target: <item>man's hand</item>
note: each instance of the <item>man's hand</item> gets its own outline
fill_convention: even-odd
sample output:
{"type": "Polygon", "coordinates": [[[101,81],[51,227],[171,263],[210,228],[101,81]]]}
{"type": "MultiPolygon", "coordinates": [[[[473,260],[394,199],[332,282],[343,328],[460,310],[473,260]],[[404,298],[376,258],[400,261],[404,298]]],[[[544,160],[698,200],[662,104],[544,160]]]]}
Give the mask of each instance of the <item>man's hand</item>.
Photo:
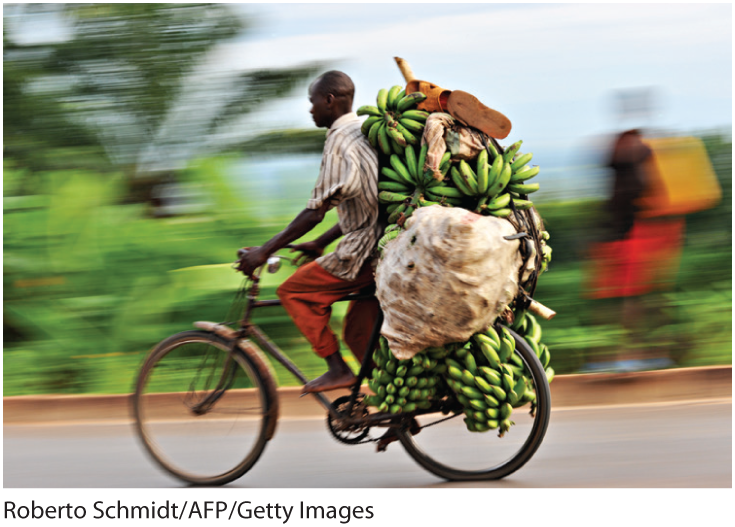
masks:
{"type": "Polygon", "coordinates": [[[324,253],[324,248],[316,241],[312,241],[292,246],[291,251],[298,251],[302,252],[292,261],[296,266],[300,266],[306,263],[313,261],[324,253]]]}
{"type": "Polygon", "coordinates": [[[269,255],[264,253],[261,247],[246,247],[238,250],[237,256],[238,258],[238,262],[236,269],[247,276],[252,277],[253,272],[267,261],[269,255]]]}

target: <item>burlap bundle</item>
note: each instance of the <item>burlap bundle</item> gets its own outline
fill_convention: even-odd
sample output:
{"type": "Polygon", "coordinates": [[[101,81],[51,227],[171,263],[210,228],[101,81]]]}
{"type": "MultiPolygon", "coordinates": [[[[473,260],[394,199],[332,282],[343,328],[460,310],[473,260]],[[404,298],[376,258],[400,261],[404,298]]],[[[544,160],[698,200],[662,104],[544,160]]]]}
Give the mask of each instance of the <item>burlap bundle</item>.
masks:
{"type": "Polygon", "coordinates": [[[522,264],[518,240],[508,241],[502,237],[516,233],[515,228],[506,220],[490,216],[482,216],[461,208],[449,208],[436,205],[418,209],[407,223],[407,229],[387,245],[376,271],[377,295],[385,316],[381,332],[386,338],[395,357],[399,359],[408,359],[429,346],[441,346],[453,342],[465,342],[474,334],[490,325],[517,294],[519,270],[522,264]]]}

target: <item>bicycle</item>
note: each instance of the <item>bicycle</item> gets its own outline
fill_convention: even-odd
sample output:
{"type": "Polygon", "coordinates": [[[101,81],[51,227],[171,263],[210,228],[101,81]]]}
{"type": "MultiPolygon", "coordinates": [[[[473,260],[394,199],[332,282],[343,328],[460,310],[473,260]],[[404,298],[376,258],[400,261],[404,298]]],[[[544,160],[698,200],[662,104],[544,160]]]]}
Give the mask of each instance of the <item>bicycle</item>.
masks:
{"type": "MultiPolygon", "coordinates": [[[[264,352],[281,364],[303,384],[309,381],[292,361],[250,319],[255,309],[280,305],[280,300],[259,300],[261,274],[265,268],[275,273],[286,256],[273,256],[247,280],[240,293],[247,301],[237,330],[221,323],[195,322],[197,329],[174,334],[155,346],[145,360],[138,375],[132,403],[137,432],[146,450],[158,465],[173,476],[193,485],[223,485],[241,477],[257,462],[275,431],[279,413],[278,392],[271,364],[264,352]],[[194,434],[189,431],[189,424],[201,429],[194,434]],[[177,439],[186,433],[186,442],[177,439]]],[[[529,412],[522,412],[523,406],[513,411],[514,426],[502,439],[492,432],[469,433],[463,421],[464,413],[456,401],[445,397],[426,409],[398,415],[371,410],[364,402],[363,381],[369,379],[373,365],[371,352],[377,347],[383,316],[379,313],[355,383],[347,395],[331,400],[323,392],[312,394],[327,411],[327,427],[337,440],[350,445],[377,442],[380,438],[368,437],[372,428],[393,428],[406,452],[422,467],[437,476],[451,481],[500,479],[516,471],[531,459],[543,440],[550,418],[550,391],[544,369],[530,346],[516,333],[508,328],[516,343],[516,352],[531,373],[536,396],[529,412]]],[[[352,293],[340,301],[346,301],[369,297],[375,293],[352,293]]]]}

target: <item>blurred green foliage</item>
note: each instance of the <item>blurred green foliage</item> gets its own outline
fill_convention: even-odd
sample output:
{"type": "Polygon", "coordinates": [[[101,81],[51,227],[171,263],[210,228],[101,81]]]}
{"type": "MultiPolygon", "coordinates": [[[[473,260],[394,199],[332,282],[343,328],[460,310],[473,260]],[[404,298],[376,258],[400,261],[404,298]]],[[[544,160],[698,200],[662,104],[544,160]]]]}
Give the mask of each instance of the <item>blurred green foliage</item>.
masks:
{"type": "MultiPolygon", "coordinates": [[[[109,3],[105,4],[15,4],[4,11],[3,56],[4,116],[4,158],[10,157],[33,174],[43,170],[91,168],[122,173],[126,184],[126,200],[146,202],[153,184],[177,179],[177,170],[191,159],[233,148],[240,152],[257,151],[265,141],[257,139],[262,130],[243,123],[243,119],[313,79],[325,63],[315,62],[288,68],[248,70],[205,68],[217,47],[242,37],[249,29],[249,21],[224,4],[109,3]],[[68,28],[69,38],[30,43],[18,38],[15,29],[42,14],[55,16],[68,28]]],[[[324,132],[317,130],[300,131],[288,130],[269,133],[298,138],[301,150],[320,153],[324,132]]]]}
{"type": "MultiPolygon", "coordinates": [[[[245,198],[233,192],[227,172],[240,158],[220,157],[198,161],[182,174],[182,180],[197,187],[207,206],[198,212],[157,219],[147,216],[144,205],[116,203],[122,184],[120,176],[104,177],[90,171],[52,171],[35,174],[39,185],[34,194],[18,194],[25,172],[7,159],[4,163],[4,395],[43,393],[125,393],[131,389],[136,370],[148,349],[170,334],[190,328],[194,320],[235,321],[239,313],[235,295],[243,279],[229,267],[239,246],[260,244],[288,224],[304,197],[285,194],[286,201],[269,203],[272,215],[254,214],[261,199],[256,192],[245,198]]],[[[731,202],[724,198],[717,207],[688,217],[686,242],[677,281],[672,289],[642,297],[645,307],[657,317],[637,347],[666,350],[681,366],[731,363],[731,202]]],[[[559,313],[553,320],[543,323],[543,341],[551,347],[553,367],[560,373],[576,372],[582,365],[629,343],[630,336],[621,326],[615,301],[601,302],[585,298],[585,246],[599,203],[589,201],[540,204],[554,248],[554,261],[539,282],[536,298],[559,313]]],[[[324,366],[281,308],[256,310],[255,320],[309,377],[320,373],[324,366]]],[[[730,195],[730,143],[722,142],[711,153],[725,194],[730,195]]],[[[286,264],[278,273],[264,277],[262,298],[275,298],[275,289],[294,269],[286,264]]],[[[324,222],[304,239],[312,239],[337,221],[332,210],[324,222]]],[[[337,305],[332,326],[339,334],[345,305],[337,305]]],[[[276,369],[280,384],[293,384],[295,379],[279,365],[276,369]]]]}
{"type": "MultiPolygon", "coordinates": [[[[255,133],[226,142],[215,139],[235,121],[311,78],[322,65],[308,64],[293,69],[252,71],[233,76],[210,78],[171,125],[171,112],[187,85],[187,76],[209,50],[248,29],[222,4],[33,4],[4,10],[4,90],[3,265],[4,305],[3,394],[8,395],[47,393],[125,393],[131,390],[138,367],[149,349],[170,334],[190,328],[194,320],[235,321],[239,314],[235,295],[243,280],[230,266],[240,245],[259,245],[281,230],[303,206],[317,173],[297,182],[302,173],[257,176],[248,168],[256,162],[242,153],[320,152],[324,134],[322,130],[255,133]],[[72,28],[69,40],[24,45],[14,40],[6,11],[60,10],[72,28]],[[138,182],[164,179],[189,189],[191,202],[163,214],[130,191],[138,182]],[[189,167],[162,174],[143,166],[153,144],[155,154],[189,167]],[[236,189],[232,167],[247,181],[248,189],[236,189]],[[283,197],[263,199],[261,190],[267,186],[283,197]],[[211,146],[205,155],[199,155],[203,144],[211,146]],[[213,155],[213,149],[238,153],[213,155]]],[[[731,364],[731,198],[731,138],[718,133],[701,133],[723,188],[723,200],[716,208],[688,216],[686,243],[675,287],[640,299],[652,317],[649,330],[634,344],[644,350],[666,349],[679,365],[731,364]]],[[[595,235],[600,201],[539,203],[555,254],[549,272],[542,276],[535,296],[559,314],[544,326],[543,340],[552,350],[552,364],[558,373],[574,372],[582,365],[630,343],[632,338],[621,326],[618,303],[592,301],[584,295],[586,250],[595,235]]],[[[325,368],[280,307],[256,311],[254,319],[310,378],[325,368]]],[[[293,271],[287,265],[278,273],[264,278],[262,297],[275,298],[275,288],[293,271]]],[[[307,239],[312,239],[337,222],[333,211],[307,239]]],[[[332,324],[337,333],[347,305],[336,305],[332,324]]],[[[280,365],[275,367],[281,385],[295,381],[280,365]]]]}
{"type": "MultiPolygon", "coordinates": [[[[249,207],[230,190],[224,170],[233,161],[225,157],[201,161],[181,175],[183,180],[198,185],[208,204],[203,212],[162,219],[149,218],[144,205],[115,203],[122,186],[121,177],[105,177],[86,171],[52,171],[37,174],[39,194],[16,194],[25,173],[10,161],[4,162],[4,394],[49,393],[128,392],[137,366],[149,348],[167,334],[189,328],[195,320],[231,321],[238,313],[227,314],[242,279],[226,262],[234,261],[237,247],[262,243],[292,218],[282,217],[279,227],[261,220],[249,213],[249,207]]],[[[294,356],[310,350],[281,309],[270,308],[257,315],[256,321],[294,356]]],[[[286,265],[278,275],[268,276],[262,292],[274,299],[276,286],[289,274],[286,265]]],[[[318,233],[337,220],[331,212],[318,233]]]]}

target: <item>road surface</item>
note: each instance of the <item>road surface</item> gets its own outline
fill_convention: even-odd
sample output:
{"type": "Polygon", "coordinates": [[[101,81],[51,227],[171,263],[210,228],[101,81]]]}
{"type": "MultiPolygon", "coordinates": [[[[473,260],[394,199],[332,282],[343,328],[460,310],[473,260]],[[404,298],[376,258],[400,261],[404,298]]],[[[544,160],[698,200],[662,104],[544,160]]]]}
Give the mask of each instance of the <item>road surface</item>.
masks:
{"type": "MultiPolygon", "coordinates": [[[[331,438],[322,419],[281,420],[274,438],[260,460],[250,472],[229,486],[239,488],[426,488],[430,487],[569,488],[591,488],[732,487],[732,399],[724,399],[642,405],[563,408],[552,411],[551,422],[543,444],[527,465],[502,481],[471,483],[449,483],[421,469],[396,442],[384,453],[375,453],[374,444],[346,446],[331,438]]],[[[4,425],[4,488],[173,488],[186,486],[155,467],[140,446],[131,423],[4,425]]]]}

